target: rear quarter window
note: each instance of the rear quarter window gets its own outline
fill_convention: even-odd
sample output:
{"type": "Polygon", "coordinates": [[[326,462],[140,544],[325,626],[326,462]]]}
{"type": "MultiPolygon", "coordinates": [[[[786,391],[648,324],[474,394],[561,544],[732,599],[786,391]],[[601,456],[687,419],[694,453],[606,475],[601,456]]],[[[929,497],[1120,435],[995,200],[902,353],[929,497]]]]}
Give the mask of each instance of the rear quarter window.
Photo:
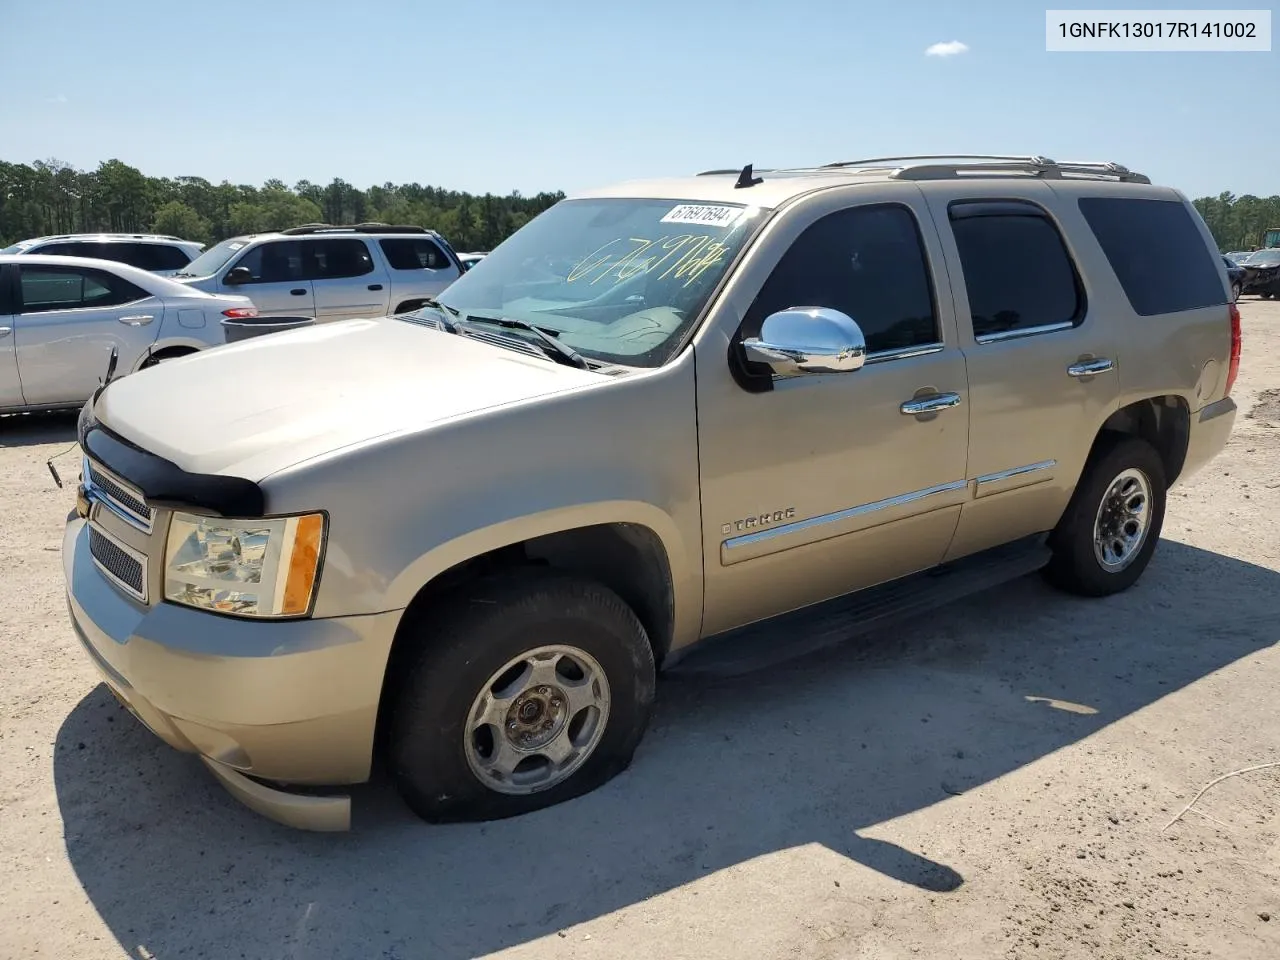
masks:
{"type": "Polygon", "coordinates": [[[452,263],[436,242],[424,237],[416,238],[388,238],[380,240],[379,244],[391,267],[397,270],[446,269],[452,267],[452,263]]]}
{"type": "Polygon", "coordinates": [[[1227,303],[1227,296],[1213,256],[1186,205],[1179,201],[1142,198],[1092,197],[1079,199],[1079,208],[1101,246],[1132,307],[1140,317],[1181,312],[1227,303]]]}

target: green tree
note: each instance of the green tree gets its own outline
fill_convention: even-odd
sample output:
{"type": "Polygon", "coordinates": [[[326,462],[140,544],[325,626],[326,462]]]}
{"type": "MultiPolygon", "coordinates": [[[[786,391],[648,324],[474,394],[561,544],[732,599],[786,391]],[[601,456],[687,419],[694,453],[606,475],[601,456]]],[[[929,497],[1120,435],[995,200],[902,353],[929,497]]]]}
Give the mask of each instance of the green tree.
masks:
{"type": "Polygon", "coordinates": [[[185,239],[207,242],[210,236],[209,223],[190,207],[178,200],[170,200],[157,210],[152,225],[153,230],[158,233],[176,236],[185,239]]]}

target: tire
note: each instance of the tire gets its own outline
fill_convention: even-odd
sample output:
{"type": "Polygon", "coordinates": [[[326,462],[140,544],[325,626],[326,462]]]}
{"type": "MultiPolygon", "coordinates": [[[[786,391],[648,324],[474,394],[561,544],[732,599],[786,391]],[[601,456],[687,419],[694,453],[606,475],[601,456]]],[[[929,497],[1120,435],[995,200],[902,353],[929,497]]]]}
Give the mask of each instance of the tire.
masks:
{"type": "Polygon", "coordinates": [[[1127,436],[1116,436],[1100,443],[1049,541],[1053,554],[1043,573],[1051,584],[1069,593],[1097,597],[1118,593],[1133,585],[1145,570],[1159,541],[1166,507],[1166,481],[1163,463],[1157,451],[1147,441],[1127,436]],[[1124,502],[1133,503],[1132,492],[1143,488],[1145,525],[1141,529],[1141,538],[1131,543],[1131,549],[1122,557],[1116,556],[1115,545],[1129,542],[1119,531],[1141,521],[1120,509],[1110,528],[1111,538],[1101,538],[1108,546],[1101,557],[1094,541],[1105,497],[1113,509],[1119,507],[1112,488],[1123,478],[1128,478],[1124,488],[1131,494],[1124,502]],[[1121,562],[1107,564],[1103,558],[1121,562]]]}
{"type": "Polygon", "coordinates": [[[536,570],[474,582],[452,602],[423,618],[416,627],[418,648],[407,659],[403,677],[395,691],[387,742],[388,766],[400,793],[411,809],[426,821],[436,823],[502,819],[545,808],[592,791],[627,768],[647,726],[655,689],[655,660],[645,630],[631,609],[615,593],[596,583],[557,572],[536,570]],[[555,767],[534,748],[510,741],[531,736],[550,737],[546,747],[579,750],[555,767]],[[517,689],[521,697],[498,698],[491,717],[503,718],[499,723],[475,723],[484,690],[505,695],[517,689]],[[557,659],[528,658],[531,650],[573,650],[557,659]],[[512,678],[521,673],[539,677],[526,687],[512,678]],[[516,720],[533,724],[508,735],[516,720]],[[604,686],[590,679],[596,669],[605,678],[604,686]],[[503,761],[514,756],[523,758],[515,768],[503,761]],[[542,714],[527,714],[535,700],[542,714]],[[579,706],[585,697],[593,706],[579,706]]]}
{"type": "Polygon", "coordinates": [[[1232,302],[1238,302],[1242,294],[1241,284],[1237,282],[1231,285],[1232,302]]]}

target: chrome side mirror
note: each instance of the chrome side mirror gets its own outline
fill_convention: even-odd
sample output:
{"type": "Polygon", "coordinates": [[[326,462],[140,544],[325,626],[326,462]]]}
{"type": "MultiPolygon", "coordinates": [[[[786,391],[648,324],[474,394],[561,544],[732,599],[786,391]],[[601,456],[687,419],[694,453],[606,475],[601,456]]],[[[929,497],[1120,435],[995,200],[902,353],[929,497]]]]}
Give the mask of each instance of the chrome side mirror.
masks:
{"type": "Polygon", "coordinates": [[[794,307],[770,314],[763,322],[760,336],[748,338],[742,344],[747,360],[768,364],[776,376],[789,377],[799,375],[850,372],[860,369],[865,361],[866,347],[864,335],[854,320],[840,311],[822,307],[794,307]]]}

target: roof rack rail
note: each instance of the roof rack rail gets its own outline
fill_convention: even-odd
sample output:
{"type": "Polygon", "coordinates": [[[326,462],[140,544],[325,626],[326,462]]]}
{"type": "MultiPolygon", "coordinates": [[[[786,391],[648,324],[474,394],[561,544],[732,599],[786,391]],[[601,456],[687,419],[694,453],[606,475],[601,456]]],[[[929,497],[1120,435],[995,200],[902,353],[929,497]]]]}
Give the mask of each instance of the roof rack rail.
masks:
{"type": "Polygon", "coordinates": [[[899,168],[891,175],[896,179],[917,180],[957,178],[969,175],[1021,173],[1044,178],[1060,179],[1064,176],[1107,179],[1133,183],[1151,183],[1147,176],[1112,161],[1074,161],[1060,162],[1038,155],[1025,156],[1005,155],[960,155],[926,155],[871,158],[825,164],[821,169],[846,168],[860,166],[895,166],[899,168]]]}
{"type": "Polygon", "coordinates": [[[292,236],[331,233],[359,233],[382,234],[405,233],[425,234],[433,232],[427,228],[416,225],[393,225],[377,222],[366,222],[352,225],[337,225],[317,223],[298,226],[280,231],[281,234],[292,236]]]}

